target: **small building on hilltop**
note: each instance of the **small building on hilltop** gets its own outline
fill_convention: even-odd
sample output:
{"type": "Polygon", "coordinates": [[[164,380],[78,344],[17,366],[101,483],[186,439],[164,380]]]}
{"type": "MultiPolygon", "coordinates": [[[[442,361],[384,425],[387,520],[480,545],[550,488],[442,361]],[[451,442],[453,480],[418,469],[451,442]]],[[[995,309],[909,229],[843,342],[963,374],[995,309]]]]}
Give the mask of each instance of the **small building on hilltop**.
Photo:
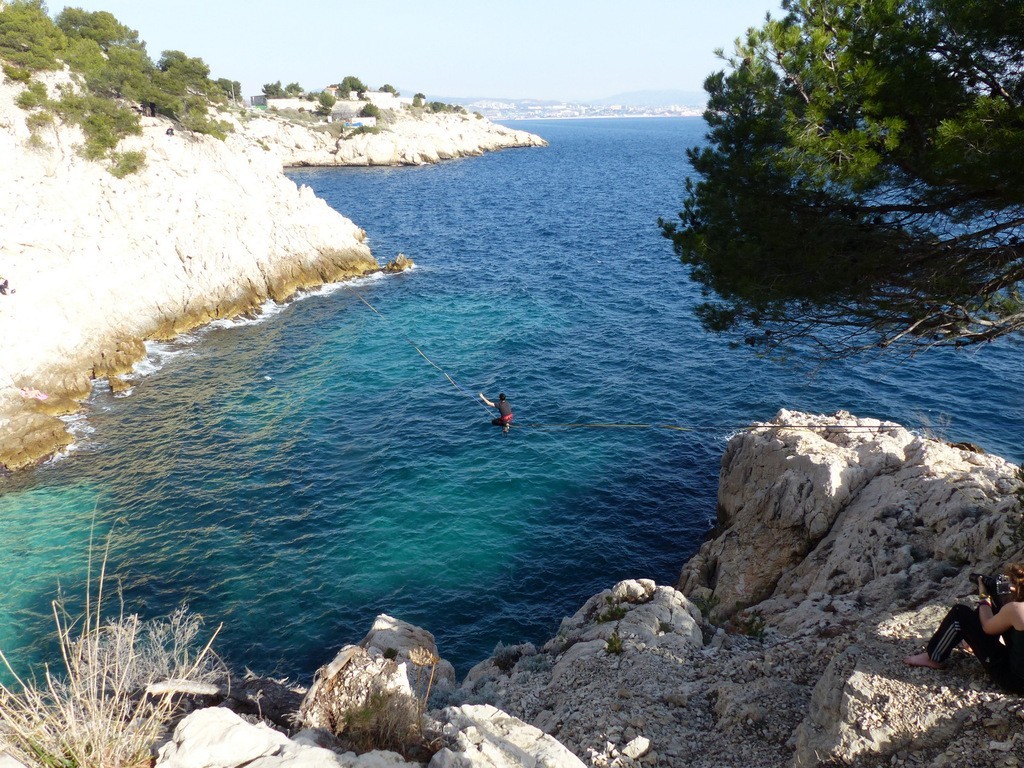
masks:
{"type": "Polygon", "coordinates": [[[412,106],[412,99],[403,97],[397,96],[389,92],[371,91],[364,92],[365,99],[379,108],[384,109],[399,110],[406,106],[412,106]]]}
{"type": "Polygon", "coordinates": [[[319,105],[318,101],[305,98],[266,98],[266,105],[268,109],[301,111],[312,112],[316,110],[319,105]]]}

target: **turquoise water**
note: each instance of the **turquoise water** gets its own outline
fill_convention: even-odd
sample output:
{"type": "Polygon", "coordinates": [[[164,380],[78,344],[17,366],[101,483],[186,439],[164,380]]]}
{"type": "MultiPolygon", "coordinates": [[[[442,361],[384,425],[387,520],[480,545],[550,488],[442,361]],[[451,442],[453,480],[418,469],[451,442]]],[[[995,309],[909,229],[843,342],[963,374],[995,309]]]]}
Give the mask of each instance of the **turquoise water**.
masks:
{"type": "Polygon", "coordinates": [[[59,581],[73,595],[82,591],[92,519],[100,534],[115,530],[110,570],[120,577],[127,609],[156,617],[185,602],[223,629],[216,645],[229,662],[267,673],[307,676],[342,644],[360,639],[377,613],[386,611],[434,631],[442,653],[464,671],[500,642],[543,641],[590,595],[622,578],[646,576],[670,584],[713,520],[719,459],[731,430],[785,407],[827,412],[841,409],[932,429],[1020,461],[1024,408],[1019,390],[1021,346],[1006,342],[966,353],[933,352],[910,361],[892,357],[812,368],[803,361],[762,359],[701,332],[690,310],[699,297],[654,222],[679,208],[686,166],[683,147],[701,140],[699,119],[520,123],[550,140],[546,149],[514,150],[425,168],[301,170],[289,174],[364,227],[381,262],[403,251],[419,265],[410,273],[317,293],[273,311],[259,322],[218,325],[171,345],[156,346],[128,398],[99,388],[75,428],[77,448],[68,458],[1,481],[0,646],[22,664],[48,649],[49,605],[59,581]],[[516,428],[506,437],[488,423],[491,415],[428,364],[408,340],[470,392],[507,393],[516,411],[516,428]],[[665,423],[701,427],[694,431],[541,428],[528,425],[577,422],[665,423]]]}

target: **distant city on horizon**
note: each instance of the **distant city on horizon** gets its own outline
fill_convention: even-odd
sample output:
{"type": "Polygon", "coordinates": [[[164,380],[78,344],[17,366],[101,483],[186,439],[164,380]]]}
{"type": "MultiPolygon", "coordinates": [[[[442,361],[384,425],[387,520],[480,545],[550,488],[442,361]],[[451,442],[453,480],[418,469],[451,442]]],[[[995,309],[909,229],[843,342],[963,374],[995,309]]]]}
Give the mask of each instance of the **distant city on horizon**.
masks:
{"type": "MultiPolygon", "coordinates": [[[[491,120],[596,118],[601,117],[678,117],[703,115],[706,107],[706,94],[702,91],[670,90],[645,90],[620,93],[613,96],[591,99],[567,99],[559,100],[532,98],[509,98],[489,96],[456,96],[422,93],[417,88],[415,92],[424,97],[424,101],[458,105],[470,112],[476,112],[491,120]]],[[[266,90],[263,94],[250,97],[247,101],[253,106],[266,105],[266,90]]],[[[414,93],[414,89],[409,88],[395,89],[390,86],[381,87],[397,95],[414,93]]],[[[368,91],[378,92],[377,88],[369,87],[368,91]]]]}
{"type": "Polygon", "coordinates": [[[701,116],[705,110],[706,94],[701,91],[636,91],[588,101],[492,98],[488,97],[449,97],[441,100],[460,105],[471,111],[477,112],[492,120],[539,119],[602,117],[642,117],[701,116]]]}

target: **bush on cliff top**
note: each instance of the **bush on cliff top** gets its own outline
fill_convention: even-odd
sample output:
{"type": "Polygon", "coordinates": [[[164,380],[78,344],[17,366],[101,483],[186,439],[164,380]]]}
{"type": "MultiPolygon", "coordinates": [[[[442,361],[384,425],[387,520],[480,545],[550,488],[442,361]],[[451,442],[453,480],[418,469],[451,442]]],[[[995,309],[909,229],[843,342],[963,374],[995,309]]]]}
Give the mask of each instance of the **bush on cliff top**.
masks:
{"type": "Polygon", "coordinates": [[[12,65],[32,71],[55,70],[60,67],[59,59],[67,47],[67,40],[63,32],[55,26],[46,14],[40,0],[23,0],[6,5],[0,12],[0,58],[12,65]]]}
{"type": "MultiPolygon", "coordinates": [[[[17,103],[24,108],[47,110],[81,126],[88,137],[82,154],[92,159],[115,159],[111,153],[123,136],[140,133],[138,112],[130,107],[132,101],[145,111],[177,119],[183,128],[223,139],[230,130],[228,123],[209,119],[208,108],[211,102],[224,103],[227,99],[225,81],[211,81],[210,70],[201,58],[190,57],[180,51],[165,51],[157,64],[151,60],[137,32],[120,23],[110,12],[91,12],[66,7],[53,22],[47,15],[41,0],[16,0],[0,8],[0,60],[7,78],[28,82],[32,72],[55,70],[65,64],[84,81],[83,93],[64,92],[58,101],[49,100],[40,85],[30,84],[17,103]]],[[[114,162],[112,168],[125,169],[125,164],[114,162]]]]}

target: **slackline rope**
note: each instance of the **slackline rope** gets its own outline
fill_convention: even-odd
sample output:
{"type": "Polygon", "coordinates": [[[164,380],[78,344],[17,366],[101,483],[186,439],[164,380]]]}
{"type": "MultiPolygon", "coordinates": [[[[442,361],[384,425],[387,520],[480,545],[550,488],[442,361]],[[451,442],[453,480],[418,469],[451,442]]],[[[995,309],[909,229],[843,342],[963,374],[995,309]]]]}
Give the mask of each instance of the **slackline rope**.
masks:
{"type": "MultiPolygon", "coordinates": [[[[731,433],[764,429],[793,429],[854,431],[876,431],[885,426],[808,424],[794,425],[774,425],[768,424],[748,425],[693,425],[687,426],[670,424],[648,423],[610,423],[514,423],[509,426],[517,428],[558,429],[660,429],[684,432],[700,432],[731,433]]],[[[431,366],[441,373],[457,390],[490,413],[490,409],[473,393],[462,386],[445,370],[428,357],[416,343],[397,327],[396,332],[431,366]]],[[[394,329],[394,324],[371,304],[358,290],[353,290],[357,297],[375,314],[394,329]]]]}
{"type": "MultiPolygon", "coordinates": [[[[399,335],[403,337],[426,362],[441,373],[453,386],[463,394],[471,399],[486,411],[490,412],[489,408],[479,400],[477,396],[463,387],[446,371],[429,358],[415,342],[400,330],[396,329],[399,335]]],[[[358,291],[354,291],[358,298],[372,311],[386,323],[394,329],[394,326],[387,317],[381,313],[358,291]]]]}

